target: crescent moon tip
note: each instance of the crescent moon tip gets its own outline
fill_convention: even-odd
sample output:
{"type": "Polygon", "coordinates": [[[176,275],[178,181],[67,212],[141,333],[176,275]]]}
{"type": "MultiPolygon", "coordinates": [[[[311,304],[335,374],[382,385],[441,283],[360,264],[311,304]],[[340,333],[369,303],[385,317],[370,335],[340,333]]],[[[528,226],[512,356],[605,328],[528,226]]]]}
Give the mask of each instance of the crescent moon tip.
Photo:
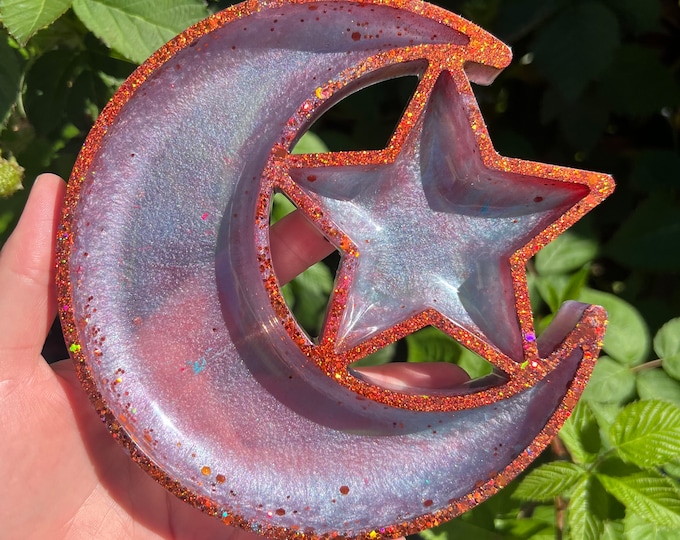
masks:
{"type": "Polygon", "coordinates": [[[564,354],[566,349],[572,350],[577,347],[586,348],[597,353],[601,347],[607,322],[607,313],[603,307],[575,301],[567,301],[561,307],[548,327],[537,339],[539,358],[553,358],[564,354]]]}

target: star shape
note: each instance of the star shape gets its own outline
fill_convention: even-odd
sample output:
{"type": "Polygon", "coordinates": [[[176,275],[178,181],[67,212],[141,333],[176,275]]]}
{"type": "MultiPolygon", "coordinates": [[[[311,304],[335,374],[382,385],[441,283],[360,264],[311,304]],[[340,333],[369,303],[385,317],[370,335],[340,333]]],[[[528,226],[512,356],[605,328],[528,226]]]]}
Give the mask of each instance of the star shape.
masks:
{"type": "Polygon", "coordinates": [[[403,119],[392,141],[399,140],[392,153],[333,153],[322,156],[290,156],[288,173],[294,187],[308,202],[300,205],[323,232],[340,231],[332,240],[344,254],[338,275],[349,279],[342,284],[344,294],[332,297],[329,313],[342,313],[330,336],[325,336],[341,354],[430,312],[483,343],[488,343],[501,355],[518,362],[525,360],[527,348],[533,350],[533,321],[530,314],[524,266],[529,257],[606,196],[602,175],[502,157],[494,152],[465,74],[443,69],[432,78],[429,87],[421,82],[420,112],[412,102],[408,110],[415,119],[407,128],[403,119]]]}

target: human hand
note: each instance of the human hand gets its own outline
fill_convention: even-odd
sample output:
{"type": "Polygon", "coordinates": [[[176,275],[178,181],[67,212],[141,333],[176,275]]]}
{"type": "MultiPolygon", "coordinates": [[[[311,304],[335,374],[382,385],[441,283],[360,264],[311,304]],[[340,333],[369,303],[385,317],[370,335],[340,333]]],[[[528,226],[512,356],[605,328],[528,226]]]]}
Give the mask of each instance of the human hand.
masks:
{"type": "MultiPolygon", "coordinates": [[[[0,477],[4,482],[0,497],[0,520],[3,538],[34,538],[172,538],[189,539],[230,538],[241,540],[257,538],[255,534],[229,527],[182,502],[157,484],[132,461],[114,441],[90,404],[77,379],[73,364],[67,360],[50,365],[39,354],[56,312],[56,296],[54,274],[55,237],[64,193],[64,183],[57,175],[45,174],[37,178],[19,224],[0,253],[0,430],[0,477]]],[[[300,214],[295,213],[273,228],[271,233],[272,255],[278,277],[285,282],[334,249],[300,214]]],[[[428,387],[451,386],[466,377],[459,370],[435,364],[431,367],[394,364],[377,368],[363,368],[362,375],[373,382],[428,387]]]]}
{"type": "Polygon", "coordinates": [[[3,538],[95,538],[99,539],[144,538],[233,538],[237,539],[258,538],[254,534],[231,528],[187,505],[167,492],[140,469],[114,441],[90,404],[78,381],[71,360],[48,365],[39,354],[56,312],[56,295],[54,281],[54,242],[64,191],[64,182],[55,175],[45,174],[37,179],[19,224],[0,254],[0,433],[0,477],[4,482],[0,494],[0,520],[3,538]]]}

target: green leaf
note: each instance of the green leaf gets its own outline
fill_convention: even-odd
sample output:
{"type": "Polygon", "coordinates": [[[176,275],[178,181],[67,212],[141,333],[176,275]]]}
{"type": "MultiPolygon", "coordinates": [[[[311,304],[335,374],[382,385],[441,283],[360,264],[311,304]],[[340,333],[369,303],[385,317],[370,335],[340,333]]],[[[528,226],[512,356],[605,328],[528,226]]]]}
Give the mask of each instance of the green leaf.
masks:
{"type": "Polygon", "coordinates": [[[587,263],[593,260],[597,253],[597,242],[592,238],[581,236],[571,231],[566,231],[537,253],[535,259],[535,268],[539,274],[550,274],[569,273],[578,269],[587,263]]]}
{"type": "Polygon", "coordinates": [[[680,456],[669,463],[663,466],[663,473],[677,480],[680,480],[680,456]]]}
{"type": "Polygon", "coordinates": [[[622,47],[617,51],[613,62],[602,78],[600,92],[613,111],[622,114],[641,117],[655,113],[665,107],[672,107],[680,103],[680,87],[674,79],[672,72],[665,67],[654,50],[637,45],[627,45],[622,47]]]}
{"type": "Polygon", "coordinates": [[[620,407],[619,403],[603,403],[591,400],[587,401],[589,407],[595,416],[600,427],[600,436],[603,449],[611,449],[611,444],[608,436],[609,428],[616,418],[620,411],[620,407]]]}
{"type": "Polygon", "coordinates": [[[280,193],[275,193],[272,199],[271,224],[274,224],[282,218],[296,209],[295,205],[284,195],[280,193]]]}
{"type": "MultiPolygon", "coordinates": [[[[520,509],[518,506],[498,511],[492,517],[491,526],[505,538],[529,540],[555,540],[555,507],[552,500],[550,504],[545,504],[531,505],[530,517],[518,516],[520,509]]],[[[518,500],[513,498],[512,501],[518,500]]]]}
{"type": "MultiPolygon", "coordinates": [[[[551,315],[556,314],[563,303],[569,300],[575,300],[579,299],[581,292],[585,286],[589,275],[589,267],[585,266],[581,269],[569,276],[561,274],[549,274],[538,276],[534,279],[535,286],[541,296],[551,310],[551,315]]],[[[552,319],[541,321],[539,333],[545,329],[552,319]]]]}
{"type": "Polygon", "coordinates": [[[663,358],[673,356],[680,353],[680,317],[672,319],[662,326],[656,334],[653,342],[654,350],[659,358],[663,358]]]}
{"type": "Polygon", "coordinates": [[[599,540],[604,527],[603,525],[602,516],[606,516],[608,503],[606,494],[597,480],[592,475],[585,475],[576,483],[569,502],[568,521],[572,538],[581,540],[599,540]]]}
{"type": "Polygon", "coordinates": [[[556,531],[554,526],[544,526],[544,527],[530,536],[527,537],[527,540],[554,540],[556,537],[556,531]]]}
{"type": "Polygon", "coordinates": [[[71,5],[71,0],[0,0],[0,17],[3,23],[15,39],[23,46],[39,30],[49,25],[64,13],[71,5]]]}
{"type": "Polygon", "coordinates": [[[605,475],[617,477],[629,476],[643,472],[640,467],[624,461],[614,453],[606,453],[597,464],[597,472],[605,475]]]}
{"type": "Polygon", "coordinates": [[[640,372],[637,376],[636,384],[639,397],[644,400],[655,399],[661,399],[673,403],[677,406],[680,406],[680,383],[670,377],[662,369],[653,369],[640,372]]]}
{"type": "Polygon", "coordinates": [[[106,86],[100,75],[89,69],[83,69],[73,81],[68,96],[66,107],[66,116],[81,130],[86,133],[99,115],[100,111],[110,98],[112,94],[111,90],[106,86]]]}
{"type": "Polygon", "coordinates": [[[635,392],[635,377],[628,367],[624,366],[608,357],[604,356],[598,359],[590,379],[583,393],[583,399],[589,402],[610,403],[621,403],[633,397],[635,392]]]}
{"type": "Polygon", "coordinates": [[[629,215],[618,229],[610,241],[604,248],[604,253],[620,263],[635,268],[663,271],[676,270],[680,268],[680,250],[671,247],[680,245],[680,214],[674,201],[663,193],[655,193],[638,205],[636,209],[629,215]]]}
{"type": "MultiPolygon", "coordinates": [[[[48,51],[58,48],[76,50],[83,50],[85,36],[90,34],[79,19],[75,15],[72,10],[68,10],[60,17],[48,26],[41,30],[32,37],[26,46],[26,50],[32,58],[36,58],[48,51]]],[[[91,37],[96,40],[94,36],[91,37]]]]}
{"type": "Polygon", "coordinates": [[[515,515],[512,519],[499,520],[495,523],[496,529],[503,532],[504,538],[535,540],[555,540],[555,526],[551,523],[547,523],[534,517],[535,508],[531,518],[522,517],[518,519],[515,515]]]}
{"type": "Polygon", "coordinates": [[[22,183],[24,170],[17,162],[13,155],[6,159],[2,157],[2,153],[0,150],[0,198],[4,198],[12,196],[17,191],[23,189],[22,183]]]}
{"type": "Polygon", "coordinates": [[[141,63],[161,46],[191,25],[208,16],[209,12],[201,0],[157,0],[153,2],[141,2],[137,0],[73,0],[73,8],[76,14],[90,30],[108,45],[136,63],[141,63]]]}
{"type": "Polygon", "coordinates": [[[391,362],[395,355],[397,347],[395,342],[389,345],[380,349],[357,361],[352,363],[350,367],[358,367],[367,366],[382,365],[391,362]]]}
{"type": "Polygon", "coordinates": [[[536,331],[539,336],[548,328],[554,319],[555,313],[551,313],[541,318],[536,322],[536,331]]]}
{"type": "Polygon", "coordinates": [[[569,100],[574,100],[580,95],[590,81],[598,77],[611,63],[620,41],[618,19],[604,4],[591,2],[570,3],[552,20],[540,28],[533,44],[534,62],[556,88],[569,100]]]}
{"type": "Polygon", "coordinates": [[[589,266],[587,265],[571,275],[562,294],[563,302],[570,300],[577,300],[580,296],[587,282],[590,272],[589,266]]]}
{"type": "Polygon", "coordinates": [[[648,471],[628,476],[614,477],[601,474],[596,475],[604,487],[610,493],[625,506],[628,512],[632,512],[645,517],[651,523],[663,528],[680,529],[680,492],[672,480],[652,471],[648,471]]]}
{"type": "Polygon", "coordinates": [[[0,131],[2,130],[11,110],[15,103],[20,92],[21,70],[19,60],[15,52],[9,45],[7,41],[7,35],[0,29],[0,131]]]}
{"type": "Polygon", "coordinates": [[[449,522],[434,528],[419,532],[419,536],[425,540],[448,540],[458,538],[473,538],[476,540],[499,540],[500,536],[496,533],[468,522],[461,518],[457,518],[449,522]]]}
{"type": "Polygon", "coordinates": [[[527,274],[527,282],[531,304],[532,312],[534,313],[538,312],[542,305],[540,294],[536,282],[538,279],[537,273],[532,272],[527,274]]]}
{"type": "Polygon", "coordinates": [[[472,379],[478,378],[490,374],[493,370],[493,366],[487,361],[480,356],[464,347],[460,346],[461,352],[456,364],[464,369],[472,379]]]}
{"type": "Polygon", "coordinates": [[[448,335],[433,327],[427,327],[406,337],[407,351],[407,362],[446,362],[455,363],[465,370],[472,379],[486,375],[492,372],[493,366],[477,354],[465,348],[448,335]]]}
{"type": "Polygon", "coordinates": [[[519,485],[513,494],[513,497],[527,501],[549,501],[562,494],[576,484],[584,474],[584,470],[576,464],[564,461],[555,461],[540,466],[532,471],[525,477],[521,481],[519,485]]]}
{"type": "Polygon", "coordinates": [[[587,303],[603,306],[607,310],[609,322],[604,340],[603,350],[610,356],[619,362],[628,365],[635,365],[644,361],[648,353],[650,342],[649,330],[644,320],[638,311],[630,304],[615,295],[600,291],[584,288],[581,293],[580,300],[587,303]]]}
{"type": "Polygon", "coordinates": [[[293,301],[292,310],[295,317],[300,325],[311,334],[318,335],[333,285],[333,275],[326,265],[321,262],[310,267],[291,281],[287,286],[292,292],[293,301]]]}
{"type": "Polygon", "coordinates": [[[624,540],[624,526],[622,522],[618,521],[605,521],[602,535],[600,536],[600,540],[624,540]]]}
{"type": "Polygon", "coordinates": [[[526,35],[531,30],[544,24],[545,19],[553,14],[556,8],[560,4],[560,0],[521,0],[523,1],[505,2],[499,2],[498,7],[499,11],[498,15],[494,21],[495,34],[508,43],[513,43],[517,41],[519,37],[526,35]]]}
{"type": "Polygon", "coordinates": [[[559,436],[567,448],[573,460],[577,463],[592,463],[596,459],[601,446],[599,428],[595,416],[588,406],[586,402],[582,400],[577,404],[572,413],[559,432],[559,436]]]}
{"type": "MultiPolygon", "coordinates": [[[[480,528],[487,531],[494,531],[497,537],[502,535],[497,534],[503,530],[500,525],[506,521],[498,517],[510,515],[516,517],[520,509],[517,499],[513,499],[511,495],[512,488],[503,490],[453,521],[462,521],[480,528]]],[[[538,514],[538,510],[534,514],[538,514]]]]}
{"type": "Polygon", "coordinates": [[[660,527],[657,525],[646,520],[633,512],[627,512],[624,521],[624,533],[626,538],[632,540],[677,540],[678,535],[678,531],[660,527]]]}
{"type": "Polygon", "coordinates": [[[406,341],[408,348],[408,356],[407,358],[409,362],[450,362],[455,363],[461,355],[461,349],[457,342],[450,337],[434,327],[427,327],[406,337],[406,341]]]}
{"type": "Polygon", "coordinates": [[[674,355],[663,358],[662,363],[663,370],[671,377],[676,380],[680,381],[680,353],[674,355]]]}
{"type": "Polygon", "coordinates": [[[554,525],[556,520],[556,509],[554,505],[551,500],[551,504],[539,505],[534,507],[532,514],[532,518],[537,521],[544,523],[547,525],[554,525]]]}
{"type": "Polygon", "coordinates": [[[27,117],[39,135],[53,135],[68,122],[67,107],[74,83],[85,67],[84,57],[72,51],[57,49],[45,53],[32,64],[26,76],[25,83],[26,87],[23,100],[27,117]]]}
{"type": "Polygon", "coordinates": [[[623,21],[625,25],[631,28],[634,33],[650,32],[659,28],[660,24],[661,9],[660,0],[607,0],[607,4],[616,12],[623,21]]]}
{"type": "Polygon", "coordinates": [[[534,280],[534,284],[544,302],[548,305],[552,314],[557,312],[562,303],[563,291],[567,288],[568,280],[567,276],[561,274],[553,275],[538,275],[534,280]]]}
{"type": "Polygon", "coordinates": [[[323,153],[328,152],[328,147],[320,137],[311,131],[307,131],[295,145],[292,151],[293,154],[306,154],[323,153]]]}
{"type": "Polygon", "coordinates": [[[680,408],[668,402],[652,400],[633,402],[623,409],[610,429],[610,440],[617,452],[624,460],[642,467],[649,468],[663,465],[680,455],[680,408]]]}
{"type": "MultiPolygon", "coordinates": [[[[593,91],[587,89],[577,100],[571,101],[563,99],[560,107],[558,119],[560,130],[569,144],[576,150],[589,151],[597,144],[608,125],[610,113],[605,101],[593,91]]],[[[544,102],[548,99],[549,95],[545,93],[544,102]]],[[[555,94],[561,95],[558,90],[554,90],[555,94]]]]}
{"type": "Polygon", "coordinates": [[[2,235],[6,232],[12,222],[14,218],[14,212],[8,209],[9,210],[2,209],[0,212],[0,240],[2,239],[2,235]]]}
{"type": "Polygon", "coordinates": [[[680,187],[680,157],[675,151],[669,150],[647,150],[640,153],[637,159],[635,160],[631,174],[631,182],[635,188],[645,192],[652,192],[659,189],[680,187]]]}

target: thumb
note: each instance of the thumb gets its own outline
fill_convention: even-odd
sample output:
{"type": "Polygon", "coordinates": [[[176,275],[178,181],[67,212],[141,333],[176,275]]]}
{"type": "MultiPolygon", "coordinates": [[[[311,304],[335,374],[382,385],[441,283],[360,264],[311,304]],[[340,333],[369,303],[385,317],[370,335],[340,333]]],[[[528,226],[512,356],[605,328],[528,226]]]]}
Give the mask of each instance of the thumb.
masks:
{"type": "Polygon", "coordinates": [[[56,233],[60,210],[64,195],[65,184],[57,175],[43,174],[37,178],[18,224],[0,252],[0,371],[5,376],[11,376],[13,362],[19,358],[37,357],[56,313],[56,294],[54,280],[54,257],[56,233]]]}

